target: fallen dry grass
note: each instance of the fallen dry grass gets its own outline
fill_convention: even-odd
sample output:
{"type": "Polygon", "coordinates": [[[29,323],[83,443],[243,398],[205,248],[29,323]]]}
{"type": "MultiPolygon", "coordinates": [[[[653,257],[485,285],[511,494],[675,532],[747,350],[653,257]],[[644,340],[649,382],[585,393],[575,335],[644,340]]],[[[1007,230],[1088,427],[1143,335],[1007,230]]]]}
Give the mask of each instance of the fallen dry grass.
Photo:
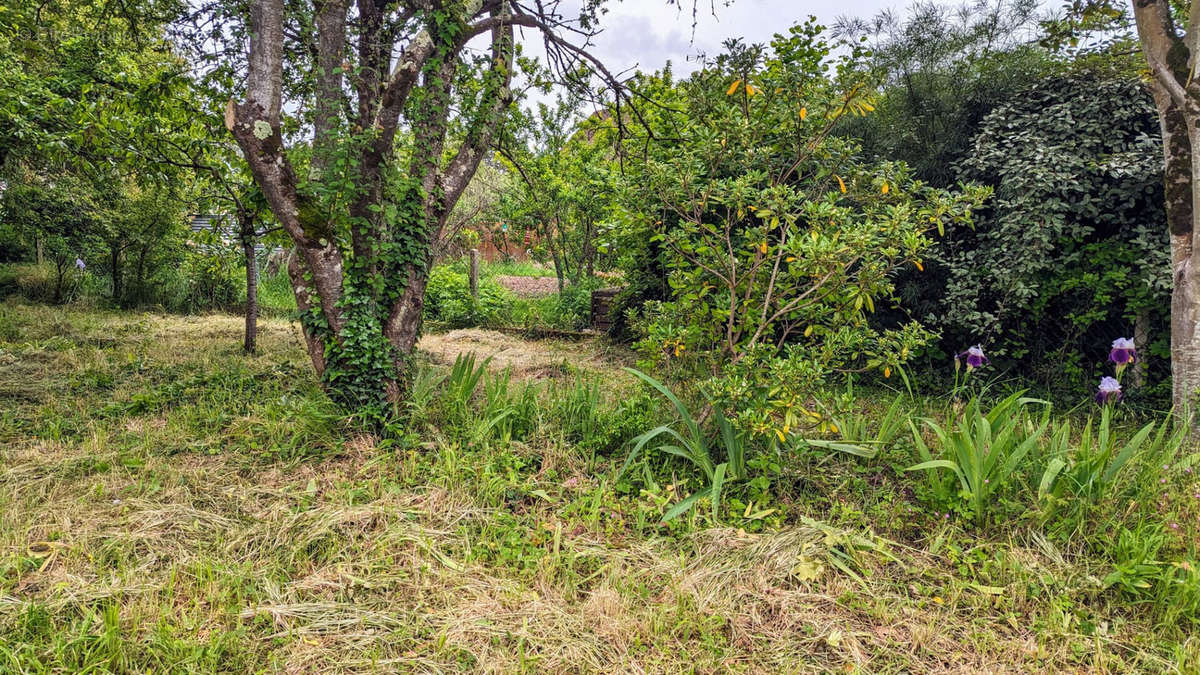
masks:
{"type": "Polygon", "coordinates": [[[561,375],[575,369],[586,371],[612,373],[614,364],[609,352],[594,340],[565,341],[545,340],[532,341],[494,330],[468,328],[424,335],[417,346],[437,363],[450,365],[459,354],[475,354],[478,360],[492,358],[490,368],[494,370],[510,369],[516,378],[536,379],[561,375]]]}
{"type": "MultiPolygon", "coordinates": [[[[0,670],[69,671],[91,662],[98,671],[437,672],[1037,672],[1159,671],[1179,662],[1139,641],[1128,626],[1085,638],[1065,614],[1056,626],[1043,598],[1005,602],[960,583],[939,554],[812,522],[760,535],[724,527],[671,536],[641,536],[630,529],[604,481],[566,448],[526,444],[503,450],[446,445],[435,452],[384,448],[377,437],[335,427],[321,439],[322,454],[295,461],[264,460],[264,446],[287,445],[291,417],[276,425],[272,406],[316,391],[303,377],[303,353],[286,322],[266,321],[264,356],[237,357],[238,319],[85,314],[80,317],[18,307],[25,333],[3,347],[0,381],[34,377],[0,423],[0,640],[0,670]],[[170,386],[184,374],[207,373],[204,387],[229,387],[258,401],[229,413],[234,398],[170,386]],[[92,347],[89,339],[117,335],[116,346],[92,347]],[[494,467],[498,461],[530,468],[516,475],[494,467]]],[[[464,347],[526,375],[565,361],[604,367],[593,346],[532,344],[483,330],[426,337],[421,346],[445,362],[464,347]]],[[[1067,565],[1043,549],[1014,545],[1013,550],[1033,569],[1067,565]]]]}

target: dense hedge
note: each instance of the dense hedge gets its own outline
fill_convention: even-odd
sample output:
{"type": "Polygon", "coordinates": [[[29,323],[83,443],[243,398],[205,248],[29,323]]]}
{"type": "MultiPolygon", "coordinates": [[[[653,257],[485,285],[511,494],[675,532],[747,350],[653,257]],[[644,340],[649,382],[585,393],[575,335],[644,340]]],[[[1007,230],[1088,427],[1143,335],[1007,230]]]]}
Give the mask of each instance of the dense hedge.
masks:
{"type": "Polygon", "coordinates": [[[993,186],[995,196],[972,228],[954,227],[935,245],[924,273],[909,271],[898,285],[904,307],[926,325],[941,332],[944,351],[982,342],[998,362],[1048,383],[1080,381],[1103,363],[1111,339],[1133,335],[1139,316],[1148,341],[1138,352],[1152,358],[1151,376],[1165,374],[1170,298],[1169,252],[1163,208],[1160,141],[1153,102],[1138,80],[1085,71],[1044,79],[984,118],[968,157],[956,167],[960,179],[993,186]]]}

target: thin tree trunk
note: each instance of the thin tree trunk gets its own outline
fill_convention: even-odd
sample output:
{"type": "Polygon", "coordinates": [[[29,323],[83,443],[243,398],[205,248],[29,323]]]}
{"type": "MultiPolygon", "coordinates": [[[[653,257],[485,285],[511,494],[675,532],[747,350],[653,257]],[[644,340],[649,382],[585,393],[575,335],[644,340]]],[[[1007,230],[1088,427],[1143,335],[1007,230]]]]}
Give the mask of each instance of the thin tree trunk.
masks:
{"type": "Polygon", "coordinates": [[[243,346],[245,353],[253,355],[256,351],[257,321],[259,308],[258,303],[258,276],[255,262],[254,239],[243,235],[242,245],[246,266],[246,299],[245,318],[244,341],[243,346]]]}
{"type": "Polygon", "coordinates": [[[62,303],[62,293],[64,285],[66,265],[63,258],[59,257],[56,261],[56,278],[55,289],[53,295],[52,304],[56,305],[62,303]]]}
{"type": "Polygon", "coordinates": [[[584,240],[583,245],[583,252],[586,264],[586,277],[591,279],[594,275],[595,253],[595,247],[593,246],[594,230],[594,223],[589,219],[585,224],[584,240]]]}
{"type": "Polygon", "coordinates": [[[120,248],[113,244],[111,251],[110,259],[111,265],[112,293],[113,301],[119,304],[122,300],[123,291],[120,264],[120,248]]]}
{"type": "Polygon", "coordinates": [[[136,303],[144,301],[146,296],[145,290],[146,286],[145,279],[145,262],[149,249],[149,244],[146,244],[139,250],[138,259],[135,269],[135,289],[129,300],[130,307],[136,303]]]}
{"type": "Polygon", "coordinates": [[[552,236],[547,236],[546,240],[550,250],[557,279],[558,288],[560,295],[565,287],[563,264],[560,252],[555,244],[552,236]]]}

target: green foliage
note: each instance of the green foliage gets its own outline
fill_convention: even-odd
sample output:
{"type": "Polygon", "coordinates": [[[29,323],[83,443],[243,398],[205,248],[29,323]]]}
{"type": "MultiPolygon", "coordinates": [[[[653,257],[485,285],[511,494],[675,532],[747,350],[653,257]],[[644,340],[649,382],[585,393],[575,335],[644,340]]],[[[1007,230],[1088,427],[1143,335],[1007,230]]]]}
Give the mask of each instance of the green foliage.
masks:
{"type": "Polygon", "coordinates": [[[970,0],[957,6],[945,3],[920,2],[909,5],[903,13],[888,8],[869,18],[842,18],[836,25],[833,32],[851,45],[866,44],[868,51],[856,67],[882,90],[873,115],[848,120],[836,133],[859,140],[867,157],[902,161],[911,167],[917,178],[939,187],[954,187],[962,178],[955,165],[973,153],[973,141],[983,119],[999,106],[1015,101],[1024,89],[1063,68],[1062,63],[1030,39],[1038,32],[1041,6],[1033,0],[1003,0],[987,3],[970,0]]]}
{"type": "Polygon", "coordinates": [[[915,322],[878,330],[868,321],[879,305],[891,302],[895,270],[906,264],[920,265],[932,232],[969,223],[971,211],[988,195],[985,189],[965,188],[959,192],[940,191],[912,179],[906,166],[894,163],[862,164],[856,144],[830,135],[842,119],[869,114],[875,97],[847,71],[827,74],[828,45],[820,38],[820,27],[810,22],[774,39],[769,49],[731,41],[724,52],[687,80],[674,86],[666,73],[643,84],[672,103],[655,117],[673,143],[657,143],[646,162],[635,165],[623,193],[625,227],[658,246],[660,264],[666,273],[671,296],[634,321],[642,333],[637,349],[658,364],[681,361],[715,376],[704,389],[736,418],[738,426],[759,435],[786,435],[814,419],[802,411],[834,373],[867,370],[892,372],[928,338],[915,322]]]}
{"type": "Polygon", "coordinates": [[[936,456],[928,446],[917,423],[909,422],[920,463],[909,467],[906,471],[927,471],[931,473],[928,484],[934,497],[940,504],[951,505],[981,526],[1000,517],[1004,504],[996,498],[1017,488],[1025,459],[1036,446],[1049,425],[1050,406],[1048,402],[1021,396],[1024,392],[1017,392],[1005,398],[984,414],[978,397],[971,398],[965,405],[961,414],[956,414],[943,426],[930,419],[923,420],[923,425],[932,432],[935,442],[936,456]],[[1044,407],[1040,423],[1026,413],[1026,407],[1037,403],[1044,407]],[[949,471],[951,479],[957,479],[957,487],[943,475],[940,470],[949,471]]]}
{"type": "Polygon", "coordinates": [[[264,275],[259,277],[259,299],[260,311],[264,316],[291,317],[296,313],[296,303],[290,280],[286,272],[282,271],[274,275],[264,275]]]}
{"type": "Polygon", "coordinates": [[[1036,491],[1043,508],[1043,519],[1061,529],[1071,529],[1093,514],[1093,508],[1103,504],[1119,503],[1122,496],[1140,499],[1152,499],[1156,491],[1156,477],[1162,475],[1158,467],[1178,461],[1187,437],[1187,424],[1172,425],[1169,420],[1148,423],[1126,439],[1112,426],[1113,413],[1112,406],[1104,406],[1098,423],[1090,416],[1077,435],[1068,420],[1057,424],[1046,452],[1047,462],[1036,491]]]}
{"type": "Polygon", "coordinates": [[[723,411],[717,406],[711,407],[718,430],[719,445],[711,448],[699,421],[692,415],[678,397],[660,382],[638,370],[627,368],[625,370],[641,379],[661,394],[672,404],[682,425],[682,433],[670,425],[660,425],[638,436],[618,476],[623,475],[637,458],[642,449],[661,436],[668,436],[668,442],[653,448],[658,452],[677,456],[686,460],[701,473],[705,483],[703,487],[677,503],[663,514],[662,522],[668,522],[690,510],[700,498],[709,497],[713,519],[718,521],[722,490],[726,479],[737,481],[746,477],[746,435],[733,428],[723,411]],[[723,450],[722,456],[714,456],[713,450],[723,450]]]}
{"type": "Polygon", "coordinates": [[[83,275],[69,269],[60,288],[56,267],[49,264],[40,265],[32,264],[9,264],[0,266],[0,298],[18,295],[32,301],[53,304],[57,293],[60,302],[73,300],[82,285],[83,275]]]}
{"type": "Polygon", "coordinates": [[[990,352],[1044,382],[1067,381],[1074,385],[1091,380],[1096,365],[1104,360],[1113,337],[1133,335],[1139,316],[1150,340],[1138,350],[1157,369],[1166,357],[1170,278],[1161,179],[1161,151],[1154,105],[1140,81],[1101,72],[1082,72],[1041,81],[986,117],[976,138],[972,155],[961,164],[962,177],[995,186],[996,199],[976,220],[974,228],[952,227],[930,256],[930,275],[900,290],[922,320],[941,331],[946,350],[983,341],[990,352]]]}
{"type": "Polygon", "coordinates": [[[861,142],[867,156],[905,161],[919,178],[944,188],[968,180],[993,187],[996,197],[969,228],[955,225],[927,252],[924,270],[901,270],[895,284],[904,309],[877,317],[879,326],[914,318],[941,335],[929,358],[935,363],[971,344],[984,343],[999,365],[1061,393],[1090,381],[1114,337],[1133,335],[1135,323],[1146,340],[1147,385],[1135,393],[1139,400],[1161,400],[1167,392],[1158,385],[1167,374],[1168,249],[1162,203],[1162,155],[1156,111],[1143,79],[1144,62],[1126,25],[1106,24],[1121,14],[1102,4],[1079,10],[1094,17],[1077,25],[1077,12],[1050,18],[1031,0],[1005,0],[990,4],[969,2],[958,7],[920,2],[904,14],[886,11],[869,20],[840,20],[837,32],[849,41],[864,40],[871,51],[858,68],[881,84],[876,114],[851,120],[838,131],[861,142]],[[1049,44],[1066,44],[1068,33],[1098,19],[1109,29],[1080,48],[1053,50],[1049,44]]]}
{"type": "Polygon", "coordinates": [[[0,220],[6,223],[15,248],[23,248],[28,259],[32,257],[39,244],[44,255],[53,271],[52,280],[47,289],[27,286],[28,297],[57,304],[69,300],[77,290],[82,272],[76,266],[76,261],[83,258],[94,260],[92,253],[103,251],[101,237],[103,224],[101,220],[96,191],[87,182],[69,175],[52,177],[26,172],[0,193],[0,220]]]}
{"type": "Polygon", "coordinates": [[[245,288],[244,273],[240,267],[241,258],[228,248],[210,244],[193,250],[185,257],[177,278],[178,288],[176,297],[172,298],[168,306],[171,310],[186,313],[197,313],[215,310],[232,310],[244,300],[245,288]]]}
{"type": "Polygon", "coordinates": [[[1124,528],[1102,536],[1105,540],[1103,547],[1112,561],[1112,570],[1101,581],[1104,588],[1114,590],[1134,602],[1161,608],[1164,623],[1193,627],[1200,623],[1200,570],[1194,564],[1164,561],[1168,539],[1161,524],[1143,522],[1132,529],[1124,528]]]}
{"type": "Polygon", "coordinates": [[[553,106],[539,103],[535,113],[517,113],[513,136],[501,144],[501,158],[513,179],[502,189],[495,216],[514,228],[510,236],[524,234],[537,242],[532,253],[539,259],[549,259],[560,281],[571,280],[577,282],[589,278],[602,258],[602,223],[609,210],[616,170],[607,140],[610,128],[608,111],[598,113],[580,122],[584,102],[576,93],[559,98],[553,106]]]}
{"type": "Polygon", "coordinates": [[[6,3],[0,7],[0,167],[16,162],[45,159],[68,160],[72,166],[106,165],[116,151],[114,139],[150,112],[180,75],[182,66],[161,43],[166,22],[180,7],[171,0],[156,0],[114,8],[99,2],[6,3]]]}
{"type": "Polygon", "coordinates": [[[492,279],[480,276],[477,299],[471,295],[468,273],[461,264],[445,264],[437,266],[431,271],[426,289],[425,314],[427,319],[451,328],[492,325],[502,322],[510,313],[515,296],[492,279]]]}
{"type": "MultiPolygon", "coordinates": [[[[771,437],[768,450],[763,452],[750,433],[737,428],[718,403],[711,400],[707,401],[706,411],[710,412],[715,429],[712,440],[702,426],[703,418],[697,418],[677,396],[660,381],[636,369],[625,368],[668,400],[677,414],[677,422],[657,426],[641,434],[632,441],[633,445],[618,475],[619,480],[638,459],[644,448],[651,448],[652,443],[664,437],[666,442],[652,447],[656,452],[684,459],[698,472],[703,486],[669,508],[661,517],[664,524],[688,512],[701,500],[707,498],[711,505],[713,521],[719,521],[723,490],[729,485],[747,484],[760,494],[765,493],[772,474],[780,470],[773,460],[779,459],[779,445],[771,437]]],[[[873,457],[874,451],[854,444],[785,437],[789,444],[815,447],[865,457],[873,457]]]]}
{"type": "MultiPolygon", "coordinates": [[[[881,414],[879,410],[871,410],[867,412],[860,412],[852,409],[837,411],[832,414],[833,426],[844,441],[860,446],[875,448],[886,448],[892,445],[905,427],[907,410],[913,401],[904,394],[898,394],[893,398],[891,403],[881,414]]],[[[859,401],[851,399],[852,406],[859,401]]]]}

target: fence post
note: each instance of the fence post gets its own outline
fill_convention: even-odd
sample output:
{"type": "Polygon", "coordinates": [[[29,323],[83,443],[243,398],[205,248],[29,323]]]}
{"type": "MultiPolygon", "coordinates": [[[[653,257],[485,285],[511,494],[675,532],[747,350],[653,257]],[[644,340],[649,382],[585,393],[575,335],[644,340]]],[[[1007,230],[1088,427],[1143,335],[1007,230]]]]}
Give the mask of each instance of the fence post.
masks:
{"type": "Polygon", "coordinates": [[[473,298],[478,298],[479,253],[478,249],[472,248],[469,253],[470,257],[469,280],[470,291],[473,298]]]}

